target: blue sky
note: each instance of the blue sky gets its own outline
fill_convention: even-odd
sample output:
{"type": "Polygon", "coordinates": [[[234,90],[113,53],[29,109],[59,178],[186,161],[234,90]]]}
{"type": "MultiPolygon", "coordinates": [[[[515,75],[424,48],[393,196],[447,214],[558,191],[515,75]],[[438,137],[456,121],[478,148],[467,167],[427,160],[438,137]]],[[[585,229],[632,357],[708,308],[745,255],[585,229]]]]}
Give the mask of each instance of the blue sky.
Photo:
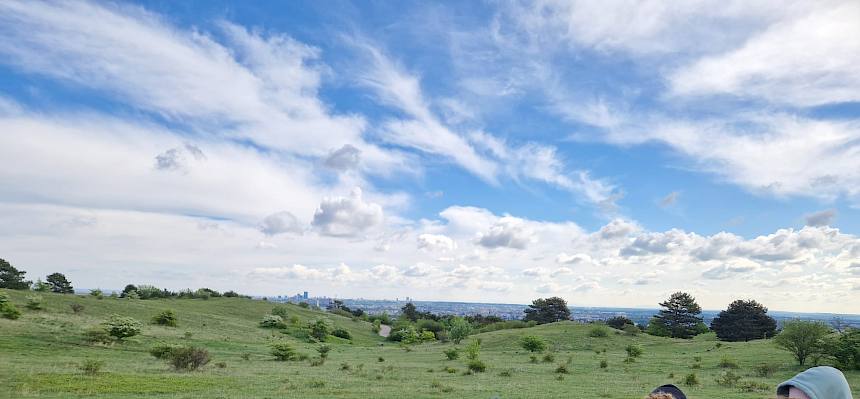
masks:
{"type": "Polygon", "coordinates": [[[856,40],[860,7],[851,1],[779,3],[553,2],[329,2],[8,2],[0,7],[0,113],[2,156],[15,166],[0,173],[0,255],[37,276],[65,268],[80,287],[113,287],[136,281],[178,288],[201,285],[275,295],[307,289],[329,295],[522,302],[551,293],[584,305],[648,306],[675,289],[693,291],[708,308],[720,308],[737,296],[754,296],[777,310],[854,311],[844,297],[860,298],[860,45],[856,40]]]}

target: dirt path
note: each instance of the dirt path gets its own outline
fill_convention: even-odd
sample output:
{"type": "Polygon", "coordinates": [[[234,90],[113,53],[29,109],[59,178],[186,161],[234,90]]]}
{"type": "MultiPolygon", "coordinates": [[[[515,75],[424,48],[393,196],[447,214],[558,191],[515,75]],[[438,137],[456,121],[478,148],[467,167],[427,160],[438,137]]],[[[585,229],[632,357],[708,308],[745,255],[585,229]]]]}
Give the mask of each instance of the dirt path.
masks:
{"type": "Polygon", "coordinates": [[[379,335],[383,337],[388,337],[391,331],[391,327],[388,325],[381,324],[380,327],[379,335]]]}

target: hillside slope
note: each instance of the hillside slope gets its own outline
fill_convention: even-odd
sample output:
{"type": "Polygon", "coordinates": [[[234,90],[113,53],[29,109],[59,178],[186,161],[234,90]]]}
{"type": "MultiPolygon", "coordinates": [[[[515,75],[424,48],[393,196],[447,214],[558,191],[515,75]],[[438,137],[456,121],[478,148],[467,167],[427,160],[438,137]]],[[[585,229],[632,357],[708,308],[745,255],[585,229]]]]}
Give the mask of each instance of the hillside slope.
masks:
{"type": "MultiPolygon", "coordinates": [[[[690,398],[772,398],[772,386],[799,371],[788,354],[776,349],[770,341],[718,344],[711,334],[691,340],[677,340],[641,335],[634,337],[611,333],[605,337],[589,337],[592,326],[568,322],[478,334],[458,347],[478,338],[482,341],[480,359],[488,365],[486,372],[467,375],[464,357],[448,361],[442,351],[455,346],[449,343],[422,344],[406,349],[384,341],[371,332],[371,324],[287,304],[290,316],[296,315],[302,324],[322,317],[352,333],[352,342],[333,338],[329,344],[333,348],[326,363],[312,367],[308,361],[276,362],[269,353],[269,344],[277,339],[292,342],[299,352],[315,357],[317,346],[258,326],[261,317],[271,311],[274,303],[234,298],[150,300],[100,299],[68,295],[42,294],[47,309],[35,312],[24,308],[26,292],[5,291],[25,314],[18,320],[0,319],[0,398],[441,398],[641,398],[649,388],[671,382],[679,384],[688,374],[695,373],[700,385],[687,388],[690,398]],[[174,309],[180,324],[175,328],[146,324],[142,334],[125,342],[107,346],[89,344],[82,338],[83,331],[112,314],[123,314],[145,322],[162,309],[174,309]],[[212,362],[197,372],[173,372],[166,363],[147,354],[150,347],[158,343],[201,346],[212,353],[212,362]],[[552,359],[544,362],[544,354],[536,354],[536,364],[518,344],[523,335],[537,335],[549,341],[552,359]],[[732,370],[746,387],[720,385],[715,380],[727,370],[717,366],[723,357],[739,365],[732,370]],[[105,362],[102,372],[95,376],[83,376],[78,366],[88,358],[105,362]],[[631,344],[642,346],[644,353],[633,362],[625,363],[625,347],[631,344]],[[763,362],[775,368],[772,375],[759,377],[754,368],[763,362]],[[73,303],[83,304],[85,310],[75,315],[69,306],[73,303]],[[567,373],[556,372],[563,365],[567,373]]],[[[860,372],[846,373],[856,395],[860,393],[860,372]]]]}

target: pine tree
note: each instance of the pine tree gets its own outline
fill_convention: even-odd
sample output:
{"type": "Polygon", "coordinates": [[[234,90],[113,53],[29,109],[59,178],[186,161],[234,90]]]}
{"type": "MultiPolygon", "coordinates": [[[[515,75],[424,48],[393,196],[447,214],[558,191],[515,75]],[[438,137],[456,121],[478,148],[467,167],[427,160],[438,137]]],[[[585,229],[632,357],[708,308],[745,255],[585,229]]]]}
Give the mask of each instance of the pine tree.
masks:
{"type": "Polygon", "coordinates": [[[701,312],[701,308],[696,302],[694,297],[687,293],[681,292],[676,292],[667,300],[659,304],[665,308],[652,318],[650,323],[657,323],[655,330],[667,331],[669,337],[689,339],[696,335],[700,330],[700,326],[702,323],[701,312]]]}
{"type": "Polygon", "coordinates": [[[47,283],[51,285],[51,291],[57,293],[75,293],[71,284],[63,274],[59,273],[54,273],[46,277],[47,283]]]}
{"type": "Polygon", "coordinates": [[[14,289],[18,290],[27,289],[31,286],[31,281],[25,281],[24,276],[27,272],[18,270],[8,262],[3,259],[0,259],[0,288],[14,289]]]}
{"type": "Polygon", "coordinates": [[[711,322],[711,329],[716,332],[717,337],[721,340],[728,341],[746,341],[757,339],[769,338],[775,335],[776,331],[776,321],[771,317],[767,315],[767,308],[753,300],[736,300],[730,304],[726,311],[721,311],[717,317],[711,322]]]}
{"type": "Polygon", "coordinates": [[[533,301],[529,308],[524,310],[525,314],[524,321],[535,321],[540,324],[550,323],[570,319],[570,311],[565,300],[559,297],[552,297],[550,298],[540,298],[533,301]]]}

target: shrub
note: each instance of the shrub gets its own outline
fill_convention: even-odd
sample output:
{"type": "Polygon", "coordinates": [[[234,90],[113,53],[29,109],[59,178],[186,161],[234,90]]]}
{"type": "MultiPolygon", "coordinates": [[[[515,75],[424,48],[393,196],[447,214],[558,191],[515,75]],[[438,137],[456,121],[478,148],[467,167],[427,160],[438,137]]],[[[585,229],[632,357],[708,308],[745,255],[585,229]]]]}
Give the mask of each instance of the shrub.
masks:
{"type": "Polygon", "coordinates": [[[43,304],[43,300],[42,296],[38,295],[26,295],[27,302],[25,306],[31,310],[44,310],[43,304]]]}
{"type": "Polygon", "coordinates": [[[174,310],[166,309],[161,312],[155,316],[154,316],[152,320],[154,324],[172,327],[177,327],[177,320],[174,310]]]}
{"type": "Polygon", "coordinates": [[[640,328],[636,326],[631,324],[632,325],[628,325],[624,326],[623,330],[626,334],[631,336],[635,336],[642,332],[640,328]]]}
{"type": "Polygon", "coordinates": [[[341,328],[337,328],[333,330],[332,329],[331,335],[344,339],[351,340],[351,335],[349,331],[345,329],[341,328]]]}
{"type": "Polygon", "coordinates": [[[608,367],[608,363],[607,360],[601,360],[599,367],[602,369],[606,369],[608,367]]]}
{"type": "Polygon", "coordinates": [[[251,356],[251,354],[246,352],[247,353],[242,353],[241,356],[242,360],[247,361],[249,361],[251,356]]]}
{"type": "Polygon", "coordinates": [[[325,362],[325,358],[319,357],[321,358],[315,358],[310,361],[310,366],[315,367],[322,366],[325,362]]]}
{"type": "Polygon", "coordinates": [[[644,352],[641,346],[634,344],[629,344],[625,349],[629,358],[635,358],[640,357],[643,353],[644,352]]]}
{"type": "Polygon", "coordinates": [[[281,316],[275,315],[265,315],[260,322],[260,326],[264,328],[280,328],[283,324],[283,320],[281,316]]]}
{"type": "Polygon", "coordinates": [[[479,356],[481,343],[480,339],[471,342],[466,348],[466,355],[468,359],[472,360],[476,360],[479,356]]]}
{"type": "Polygon", "coordinates": [[[383,362],[386,360],[381,356],[379,356],[377,360],[379,361],[377,362],[383,362]]]}
{"type": "Polygon", "coordinates": [[[729,370],[720,374],[716,379],[717,384],[726,387],[734,387],[740,380],[742,376],[735,374],[733,371],[729,370]]]}
{"type": "Polygon", "coordinates": [[[73,303],[69,305],[74,314],[77,314],[83,311],[84,310],[84,306],[78,303],[73,303]]]}
{"type": "Polygon", "coordinates": [[[310,335],[314,338],[319,341],[324,341],[329,333],[330,329],[329,324],[325,320],[321,319],[317,319],[309,324],[310,335]]]}
{"type": "Polygon", "coordinates": [[[94,343],[108,343],[112,341],[112,337],[111,336],[104,326],[93,326],[84,332],[84,338],[87,342],[94,343]]]}
{"type": "Polygon", "coordinates": [[[340,370],[344,371],[348,371],[352,368],[351,367],[348,363],[344,362],[340,364],[340,370]]]}
{"type": "Polygon", "coordinates": [[[458,344],[469,335],[472,333],[472,325],[467,321],[461,317],[457,317],[452,320],[450,329],[448,331],[448,336],[453,342],[458,344]]]}
{"type": "Polygon", "coordinates": [[[459,358],[459,350],[456,348],[449,348],[451,349],[447,349],[443,352],[448,360],[455,360],[459,358]]]}
{"type": "Polygon", "coordinates": [[[605,323],[610,327],[621,330],[624,330],[626,326],[630,325],[634,325],[632,320],[624,316],[616,316],[611,318],[607,319],[605,323]]]}
{"type": "Polygon", "coordinates": [[[127,317],[114,314],[110,316],[104,324],[106,331],[107,329],[108,334],[120,340],[140,334],[143,325],[138,321],[130,317],[127,317]]]}
{"type": "Polygon", "coordinates": [[[328,354],[331,350],[331,347],[327,345],[322,345],[317,348],[317,352],[319,353],[321,359],[322,358],[327,358],[328,354]]]}
{"type": "Polygon", "coordinates": [[[777,369],[777,365],[762,363],[753,367],[755,374],[760,377],[769,377],[773,375],[777,369]]]}
{"type": "Polygon", "coordinates": [[[471,359],[467,364],[468,369],[473,372],[484,372],[487,368],[486,364],[482,361],[478,359],[471,359]]]}
{"type": "Polygon", "coordinates": [[[555,370],[556,373],[563,374],[568,374],[569,372],[567,366],[564,364],[559,364],[555,370]]]}
{"type": "Polygon", "coordinates": [[[272,315],[280,316],[282,319],[286,319],[288,316],[288,309],[286,306],[282,305],[278,305],[274,307],[273,308],[271,312],[272,315]]]}
{"type": "Polygon", "coordinates": [[[538,363],[538,357],[535,355],[530,355],[530,363],[538,363]]]}
{"type": "Polygon", "coordinates": [[[227,363],[222,361],[215,364],[217,368],[223,369],[227,367],[227,363]]]}
{"type": "Polygon", "coordinates": [[[168,359],[175,370],[186,370],[193,371],[205,365],[211,360],[208,352],[206,349],[189,346],[176,348],[171,351],[168,359]]]}
{"type": "Polygon", "coordinates": [[[843,370],[849,370],[851,369],[860,370],[860,329],[850,329],[843,333],[831,343],[829,350],[830,354],[836,361],[836,365],[843,370]]]}
{"type": "Polygon", "coordinates": [[[690,374],[686,375],[683,380],[683,384],[687,386],[695,386],[699,385],[699,381],[697,376],[694,372],[690,374]]]}
{"type": "Polygon", "coordinates": [[[105,362],[91,359],[87,359],[79,365],[79,369],[86,375],[94,375],[98,374],[101,369],[104,365],[105,362]]]}
{"type": "Polygon", "coordinates": [[[608,327],[606,327],[602,325],[596,325],[590,329],[589,334],[588,332],[589,337],[596,338],[602,338],[607,337],[609,332],[607,328],[608,327]]]}
{"type": "Polygon", "coordinates": [[[718,367],[723,368],[728,368],[735,369],[739,367],[736,361],[730,357],[724,356],[719,360],[718,367]]]}
{"type": "Polygon", "coordinates": [[[736,386],[741,390],[746,392],[750,392],[765,391],[770,389],[769,385],[754,381],[742,381],[736,386]]]}
{"type": "Polygon", "coordinates": [[[545,354],[542,360],[547,363],[552,362],[555,360],[554,355],[550,353],[546,353],[548,354],[545,354]]]}
{"type": "Polygon", "coordinates": [[[520,343],[523,348],[531,352],[541,352],[545,350],[547,346],[545,341],[539,337],[531,335],[521,338],[520,343]]]}
{"type": "Polygon", "coordinates": [[[152,347],[149,352],[152,356],[158,359],[169,359],[172,353],[175,349],[180,348],[177,346],[164,344],[160,344],[152,347]]]}
{"type": "Polygon", "coordinates": [[[425,331],[427,330],[420,332],[418,339],[421,342],[426,342],[435,341],[436,339],[435,333],[431,331],[425,331]]]}
{"type": "Polygon", "coordinates": [[[13,320],[17,319],[21,316],[21,312],[10,302],[8,296],[4,293],[0,291],[0,316],[9,319],[13,320]]]}
{"type": "Polygon", "coordinates": [[[271,354],[279,361],[286,361],[295,360],[297,356],[295,349],[287,342],[276,342],[271,345],[271,354]]]}

